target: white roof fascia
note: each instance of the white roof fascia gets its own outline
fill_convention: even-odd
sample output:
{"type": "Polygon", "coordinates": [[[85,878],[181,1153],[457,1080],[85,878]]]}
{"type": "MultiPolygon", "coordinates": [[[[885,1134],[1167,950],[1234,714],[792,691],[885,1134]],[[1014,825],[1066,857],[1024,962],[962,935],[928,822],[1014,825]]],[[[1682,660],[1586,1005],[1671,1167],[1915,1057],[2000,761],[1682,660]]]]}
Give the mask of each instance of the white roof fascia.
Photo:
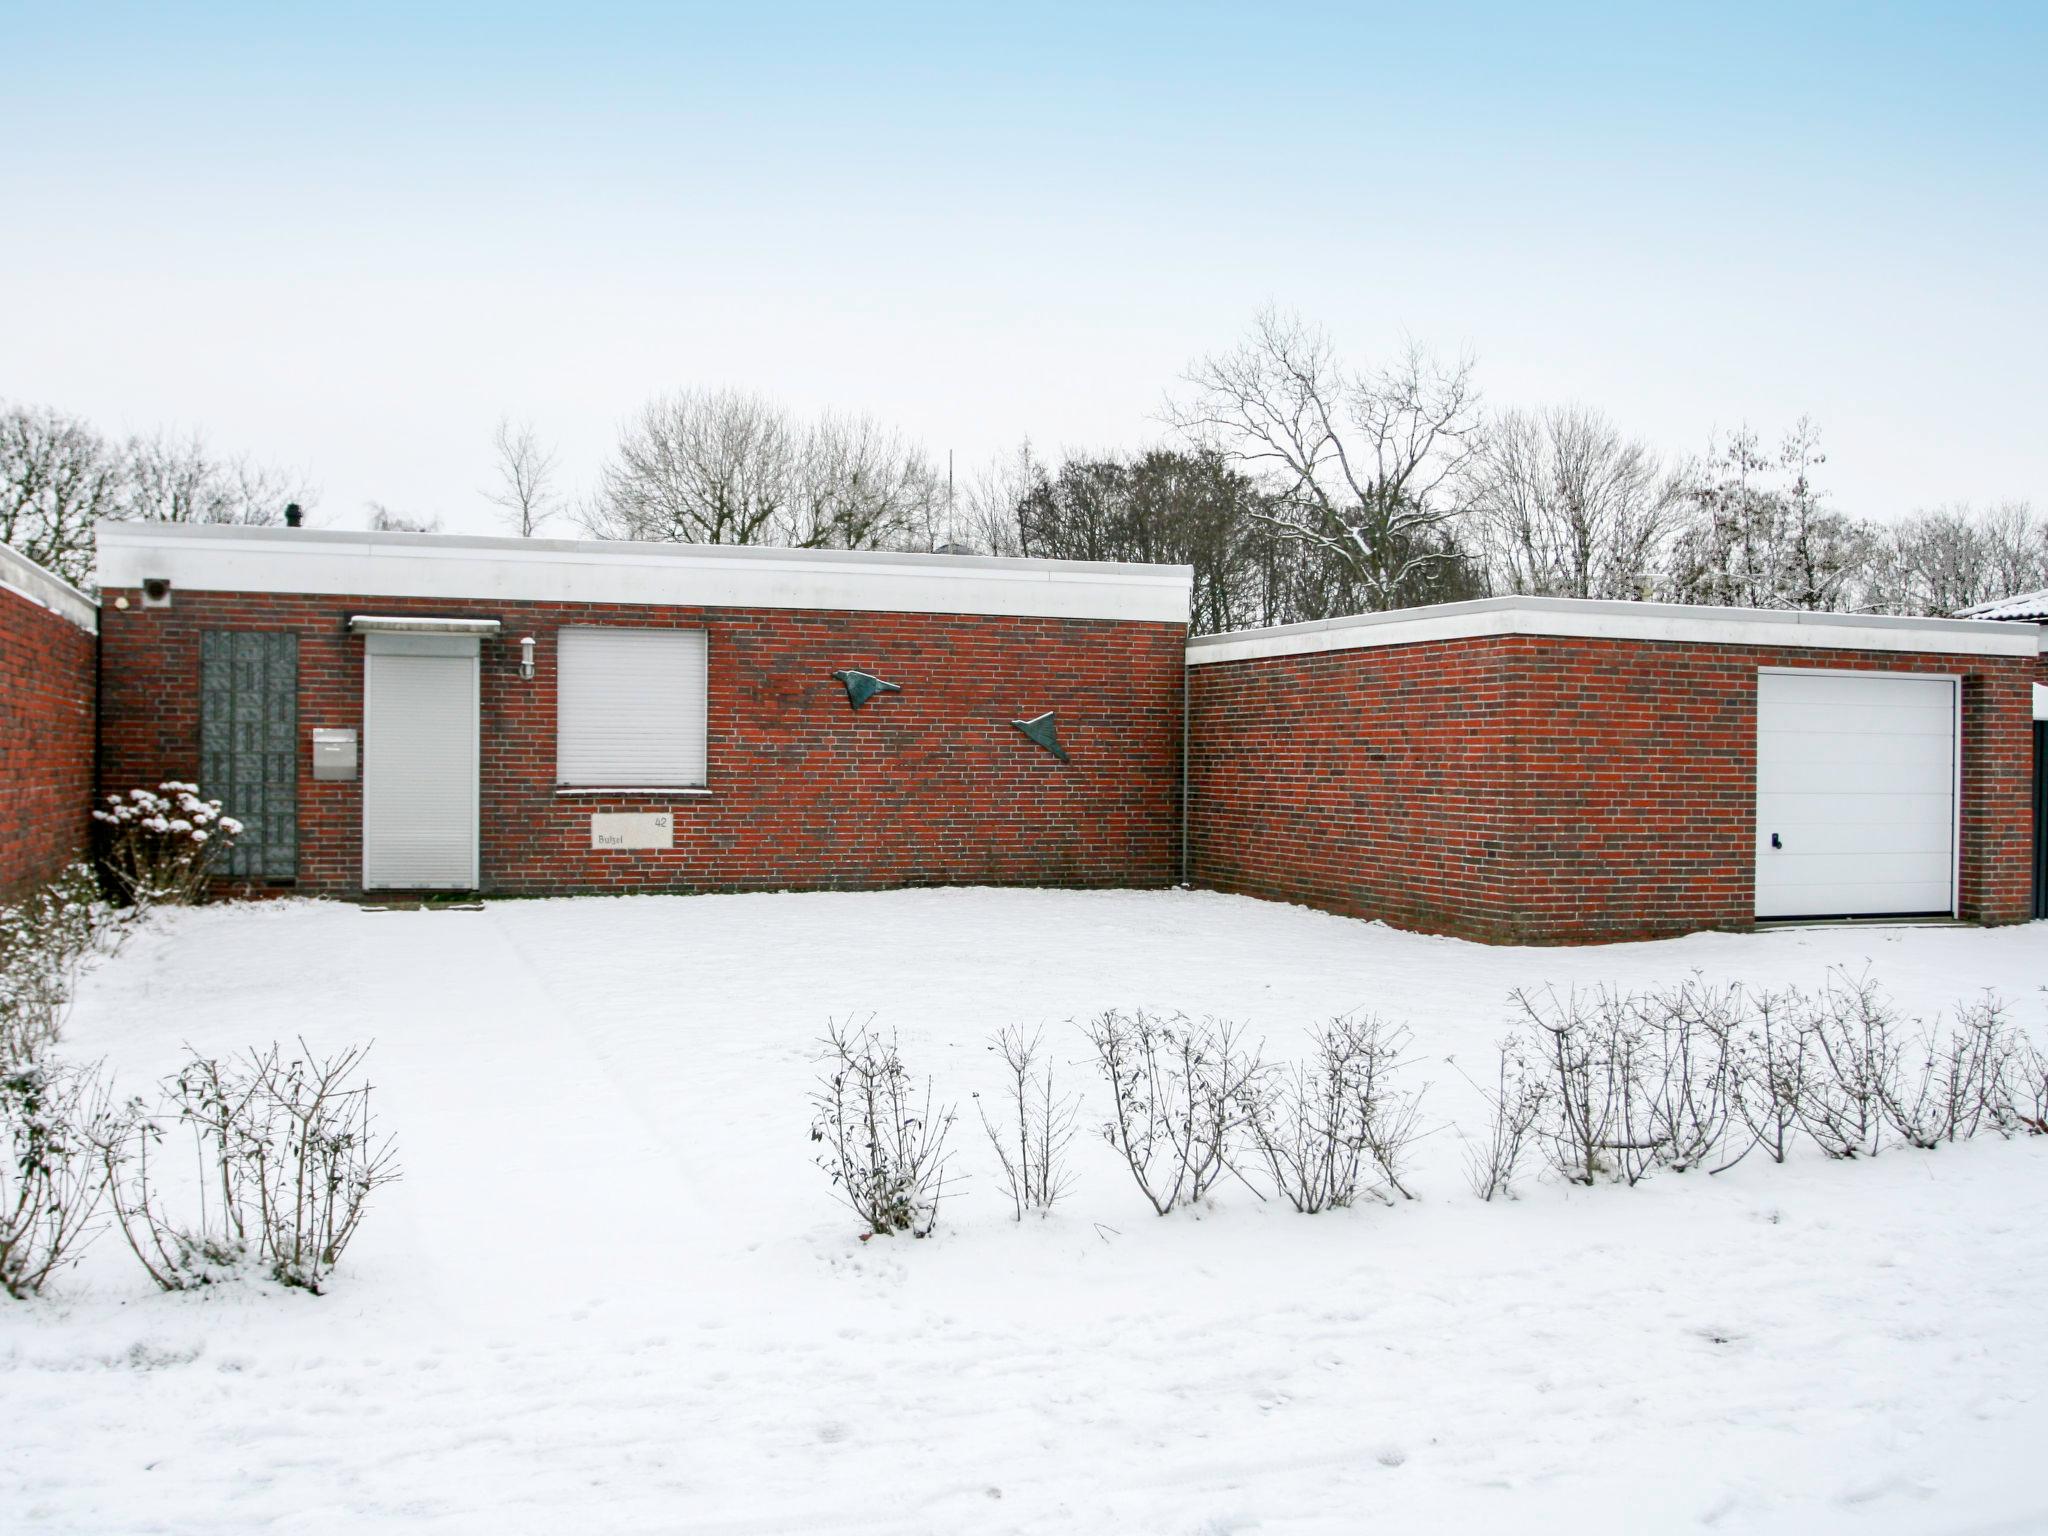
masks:
{"type": "Polygon", "coordinates": [[[348,626],[351,634],[382,633],[422,633],[493,636],[500,632],[501,621],[494,619],[447,618],[361,615],[351,615],[348,626]]]}
{"type": "Polygon", "coordinates": [[[1658,642],[1956,654],[2034,655],[2038,644],[2030,630],[1991,621],[1913,618],[1553,598],[1505,597],[1330,619],[1286,626],[1197,637],[1189,642],[1186,655],[1191,665],[1473,638],[1517,635],[1658,642]]]}
{"type": "Polygon", "coordinates": [[[98,633],[99,606],[93,598],[24,556],[10,546],[0,542],[0,588],[61,617],[88,633],[98,633]]]}
{"type": "Polygon", "coordinates": [[[605,604],[948,613],[1187,623],[1192,570],[1176,566],[869,552],[103,522],[98,526],[99,580],[104,588],[135,588],[147,577],[167,577],[177,590],[412,597],[468,602],[556,601],[605,604]]]}

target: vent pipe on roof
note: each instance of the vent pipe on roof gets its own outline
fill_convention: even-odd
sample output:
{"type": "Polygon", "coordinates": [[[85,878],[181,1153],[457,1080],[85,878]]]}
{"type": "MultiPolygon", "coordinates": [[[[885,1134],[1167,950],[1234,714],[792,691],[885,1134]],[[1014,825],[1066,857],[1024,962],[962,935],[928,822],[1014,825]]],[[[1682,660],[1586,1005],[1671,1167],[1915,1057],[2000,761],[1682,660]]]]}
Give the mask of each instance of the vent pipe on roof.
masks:
{"type": "Polygon", "coordinates": [[[289,528],[296,529],[302,527],[303,513],[299,503],[288,503],[284,510],[284,517],[285,525],[289,528]]]}

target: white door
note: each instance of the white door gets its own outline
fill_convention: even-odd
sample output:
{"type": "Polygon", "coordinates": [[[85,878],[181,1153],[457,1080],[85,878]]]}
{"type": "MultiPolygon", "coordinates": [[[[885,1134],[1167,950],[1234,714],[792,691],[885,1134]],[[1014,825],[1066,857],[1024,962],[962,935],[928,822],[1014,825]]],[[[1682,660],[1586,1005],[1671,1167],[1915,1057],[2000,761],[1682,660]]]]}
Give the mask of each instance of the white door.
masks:
{"type": "Polygon", "coordinates": [[[1953,678],[1903,674],[1763,671],[1757,681],[1756,912],[1758,918],[1946,914],[1954,913],[1958,756],[1958,684],[1953,678]]]}
{"type": "Polygon", "coordinates": [[[474,889],[478,883],[478,777],[479,747],[478,642],[472,637],[428,634],[374,633],[366,636],[363,783],[364,889],[474,889]]]}

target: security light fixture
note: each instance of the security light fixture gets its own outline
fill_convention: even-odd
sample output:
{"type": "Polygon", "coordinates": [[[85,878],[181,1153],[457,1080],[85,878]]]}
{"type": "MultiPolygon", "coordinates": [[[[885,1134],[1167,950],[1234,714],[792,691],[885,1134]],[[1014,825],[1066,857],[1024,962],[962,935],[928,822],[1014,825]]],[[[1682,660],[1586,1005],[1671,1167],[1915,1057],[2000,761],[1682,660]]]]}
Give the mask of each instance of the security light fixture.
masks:
{"type": "Polygon", "coordinates": [[[167,578],[153,577],[143,579],[142,586],[144,607],[162,608],[171,606],[171,594],[172,582],[167,578]]]}
{"type": "Polygon", "coordinates": [[[535,676],[535,639],[531,635],[523,638],[519,641],[521,657],[519,668],[519,675],[522,680],[532,681],[535,676]]]}

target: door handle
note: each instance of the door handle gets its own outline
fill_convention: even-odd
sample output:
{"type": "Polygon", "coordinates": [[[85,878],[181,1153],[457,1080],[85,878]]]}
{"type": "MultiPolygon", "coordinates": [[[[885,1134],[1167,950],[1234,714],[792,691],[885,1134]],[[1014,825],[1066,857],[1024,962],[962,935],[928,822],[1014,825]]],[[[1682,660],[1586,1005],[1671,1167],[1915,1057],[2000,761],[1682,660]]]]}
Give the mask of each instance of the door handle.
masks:
{"type": "Polygon", "coordinates": [[[1782,849],[1782,842],[1779,834],[1774,832],[1770,838],[1770,844],[1773,849],[1782,849]]]}

